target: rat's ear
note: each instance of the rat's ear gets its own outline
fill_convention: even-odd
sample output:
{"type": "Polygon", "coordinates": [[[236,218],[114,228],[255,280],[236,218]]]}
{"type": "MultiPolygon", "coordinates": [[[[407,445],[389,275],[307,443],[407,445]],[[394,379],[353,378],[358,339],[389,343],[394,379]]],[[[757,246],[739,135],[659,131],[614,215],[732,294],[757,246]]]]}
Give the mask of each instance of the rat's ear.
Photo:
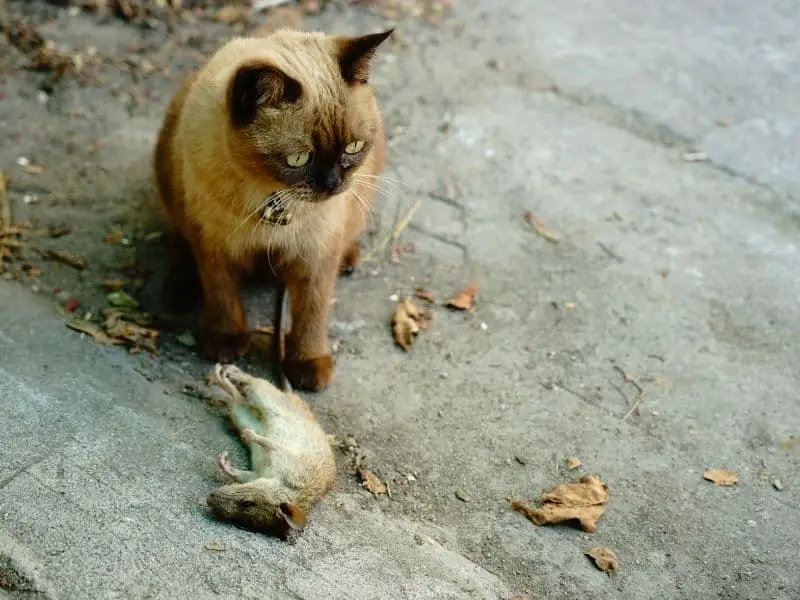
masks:
{"type": "Polygon", "coordinates": [[[234,124],[241,127],[252,123],[260,107],[276,107],[285,102],[292,103],[297,101],[302,93],[301,85],[278,68],[259,62],[252,62],[240,66],[233,77],[229,86],[228,97],[228,110],[234,124]]]}
{"type": "Polygon", "coordinates": [[[393,28],[383,32],[356,37],[337,36],[335,40],[336,51],[342,76],[348,84],[367,84],[371,60],[379,45],[383,42],[394,32],[393,28]]]}
{"type": "Polygon", "coordinates": [[[282,503],[279,507],[280,512],[288,525],[293,529],[301,531],[305,528],[306,522],[306,516],[300,508],[296,504],[290,503],[282,503]]]}

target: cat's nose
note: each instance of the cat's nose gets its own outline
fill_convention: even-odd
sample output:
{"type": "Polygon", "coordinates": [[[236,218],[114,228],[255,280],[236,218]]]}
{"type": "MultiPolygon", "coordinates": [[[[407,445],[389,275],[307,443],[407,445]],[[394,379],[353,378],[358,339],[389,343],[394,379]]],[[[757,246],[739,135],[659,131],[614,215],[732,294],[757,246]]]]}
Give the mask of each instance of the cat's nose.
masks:
{"type": "Polygon", "coordinates": [[[334,167],[323,171],[317,174],[314,178],[314,185],[320,192],[330,193],[336,190],[342,183],[342,178],[339,166],[334,166],[334,167]]]}

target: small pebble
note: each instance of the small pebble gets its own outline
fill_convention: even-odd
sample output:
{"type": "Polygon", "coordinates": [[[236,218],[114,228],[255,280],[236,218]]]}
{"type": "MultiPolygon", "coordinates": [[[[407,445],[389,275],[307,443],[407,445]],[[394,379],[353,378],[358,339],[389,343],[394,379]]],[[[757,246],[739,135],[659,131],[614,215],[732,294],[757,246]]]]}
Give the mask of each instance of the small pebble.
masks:
{"type": "Polygon", "coordinates": [[[470,502],[471,498],[464,493],[464,492],[460,490],[456,490],[455,493],[456,498],[464,502],[470,502]]]}
{"type": "Polygon", "coordinates": [[[775,479],[773,482],[773,486],[777,491],[781,491],[784,489],[784,485],[780,479],[775,479]]]}
{"type": "Polygon", "coordinates": [[[25,157],[20,157],[16,160],[18,165],[23,167],[28,166],[31,164],[30,159],[29,159],[25,157]]]}

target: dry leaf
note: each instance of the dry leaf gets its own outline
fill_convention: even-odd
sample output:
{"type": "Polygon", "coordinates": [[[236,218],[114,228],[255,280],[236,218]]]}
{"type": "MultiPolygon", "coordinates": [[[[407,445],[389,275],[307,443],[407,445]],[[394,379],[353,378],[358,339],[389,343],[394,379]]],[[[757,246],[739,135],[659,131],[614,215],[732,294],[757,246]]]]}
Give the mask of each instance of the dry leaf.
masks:
{"type": "Polygon", "coordinates": [[[213,541],[204,545],[204,549],[208,551],[217,552],[222,552],[226,551],[226,547],[220,542],[213,541]]]}
{"type": "Polygon", "coordinates": [[[223,7],[217,12],[216,19],[217,21],[225,23],[231,23],[240,22],[245,20],[249,11],[249,8],[243,5],[228,5],[223,7]]]}
{"type": "Polygon", "coordinates": [[[581,529],[588,532],[594,532],[597,528],[597,522],[604,514],[608,497],[608,486],[598,478],[592,475],[586,475],[577,483],[563,484],[546,493],[542,494],[542,507],[534,508],[522,502],[516,501],[512,503],[512,508],[523,515],[536,525],[556,524],[561,522],[577,520],[581,529]]]}
{"type": "Polygon", "coordinates": [[[123,341],[113,338],[104,332],[98,324],[80,320],[74,320],[66,323],[68,328],[90,335],[96,341],[105,345],[116,345],[123,344],[123,341]]]}
{"type": "Polygon", "coordinates": [[[357,470],[357,474],[361,479],[361,483],[363,487],[373,493],[376,497],[381,494],[388,494],[388,486],[383,482],[373,473],[367,469],[359,467],[357,470]]]}
{"type": "Polygon", "coordinates": [[[523,215],[524,220],[529,224],[533,231],[549,242],[557,245],[560,241],[560,237],[548,229],[546,227],[543,223],[535,214],[530,211],[526,211],[523,215]]]}
{"type": "Polygon", "coordinates": [[[705,472],[703,476],[706,480],[712,481],[716,486],[732,486],[737,484],[739,480],[738,474],[739,473],[721,469],[710,469],[705,472]]]}
{"type": "Polygon", "coordinates": [[[105,290],[110,291],[118,291],[123,289],[126,284],[125,280],[117,279],[112,280],[104,280],[99,283],[105,290]]]}
{"type": "Polygon", "coordinates": [[[263,24],[255,29],[250,34],[251,37],[264,37],[269,35],[279,29],[302,30],[302,16],[299,10],[293,7],[275,7],[269,11],[263,24]]]}
{"type": "Polygon", "coordinates": [[[27,173],[32,174],[39,174],[43,172],[43,166],[36,164],[29,164],[22,167],[27,173]]]}
{"type": "Polygon", "coordinates": [[[320,5],[319,0],[298,0],[299,8],[306,14],[316,14],[320,12],[320,5]]]}
{"type": "Polygon", "coordinates": [[[425,300],[430,303],[434,304],[435,302],[434,296],[428,291],[422,288],[415,289],[414,296],[416,297],[425,300]]]}
{"type": "Polygon", "coordinates": [[[50,250],[48,253],[51,257],[63,263],[80,270],[85,268],[87,264],[85,260],[65,250],[50,250]]]}
{"type": "Polygon", "coordinates": [[[470,310],[473,308],[478,287],[477,283],[473,282],[461,291],[457,296],[446,303],[447,307],[458,310],[470,310]]]}
{"type": "Polygon", "coordinates": [[[124,233],[120,231],[116,231],[108,234],[104,237],[103,242],[111,244],[122,244],[125,239],[124,233]]]}
{"type": "Polygon", "coordinates": [[[408,298],[397,304],[392,320],[392,325],[395,342],[399,345],[407,352],[411,350],[413,339],[419,332],[427,328],[430,317],[428,313],[417,306],[408,298]]]}
{"type": "Polygon", "coordinates": [[[71,226],[66,224],[58,224],[54,225],[50,225],[47,230],[47,234],[52,238],[59,238],[70,233],[71,231],[71,226]]]}
{"type": "Polygon", "coordinates": [[[611,551],[602,547],[595,547],[583,553],[587,556],[591,558],[599,570],[605,572],[610,576],[616,574],[619,564],[615,554],[611,551]]]}
{"type": "Polygon", "coordinates": [[[579,468],[582,464],[582,461],[577,457],[570,457],[566,459],[567,469],[572,470],[579,468]]]}

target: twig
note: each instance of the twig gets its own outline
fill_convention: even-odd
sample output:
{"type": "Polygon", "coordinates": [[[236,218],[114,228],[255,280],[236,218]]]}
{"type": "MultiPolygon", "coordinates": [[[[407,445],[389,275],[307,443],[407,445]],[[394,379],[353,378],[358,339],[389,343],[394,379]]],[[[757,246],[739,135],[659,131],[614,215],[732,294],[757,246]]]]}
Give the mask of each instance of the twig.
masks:
{"type": "Polygon", "coordinates": [[[599,241],[597,243],[598,246],[606,255],[620,263],[624,262],[623,258],[616,253],[608,246],[604,243],[599,241]]]}
{"type": "Polygon", "coordinates": [[[560,242],[560,237],[548,229],[538,217],[531,211],[526,211],[523,215],[523,219],[526,221],[533,231],[549,242],[558,245],[560,242]]]}
{"type": "Polygon", "coordinates": [[[421,200],[418,198],[404,216],[398,222],[395,226],[391,234],[387,236],[367,253],[363,260],[365,261],[369,260],[386,249],[390,243],[395,242],[410,223],[414,215],[421,206],[421,200]]]}
{"type": "MultiPolygon", "coordinates": [[[[618,365],[614,365],[614,369],[618,371],[622,375],[624,380],[632,385],[637,391],[637,395],[634,400],[630,404],[628,410],[621,420],[622,424],[630,417],[643,401],[644,395],[644,390],[634,377],[627,373],[620,367],[618,365]]],[[[621,389],[617,388],[623,396],[627,398],[621,389]]]]}
{"type": "Polygon", "coordinates": [[[7,191],[6,179],[2,172],[0,172],[0,273],[4,272],[4,258],[7,253],[6,251],[5,234],[11,229],[11,216],[10,203],[7,191]]]}
{"type": "Polygon", "coordinates": [[[621,423],[624,423],[633,413],[640,405],[643,398],[643,394],[638,394],[633,403],[632,402],[629,409],[626,413],[621,420],[621,423]]]}
{"type": "Polygon", "coordinates": [[[5,177],[1,171],[0,173],[0,235],[5,233],[11,226],[11,216],[10,203],[7,190],[7,186],[5,177]]]}

